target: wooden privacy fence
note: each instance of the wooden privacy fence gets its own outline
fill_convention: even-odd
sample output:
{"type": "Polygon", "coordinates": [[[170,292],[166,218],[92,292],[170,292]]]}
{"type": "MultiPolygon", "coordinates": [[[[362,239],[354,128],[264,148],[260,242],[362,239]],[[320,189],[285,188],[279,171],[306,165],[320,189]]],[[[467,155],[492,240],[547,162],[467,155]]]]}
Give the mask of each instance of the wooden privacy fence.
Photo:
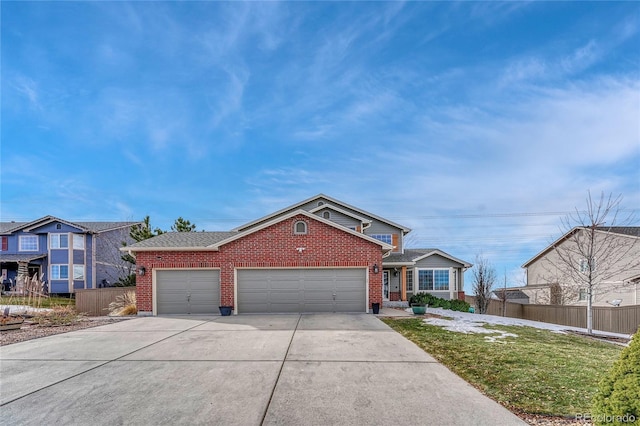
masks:
{"type": "Polygon", "coordinates": [[[108,308],[110,303],[116,301],[117,297],[122,295],[128,291],[136,291],[136,287],[110,287],[112,288],[90,289],[75,290],[76,306],[77,313],[85,313],[90,316],[101,316],[108,315],[108,308]]]}
{"type": "MultiPolygon", "coordinates": [[[[586,306],[541,305],[522,304],[506,302],[506,314],[504,310],[504,302],[497,300],[491,300],[486,314],[538,321],[581,328],[586,328],[586,306]]],[[[593,307],[593,329],[595,330],[627,334],[632,334],[636,332],[640,324],[640,304],[631,306],[609,307],[593,307]]],[[[466,296],[466,301],[475,307],[475,296],[466,296]]]]}

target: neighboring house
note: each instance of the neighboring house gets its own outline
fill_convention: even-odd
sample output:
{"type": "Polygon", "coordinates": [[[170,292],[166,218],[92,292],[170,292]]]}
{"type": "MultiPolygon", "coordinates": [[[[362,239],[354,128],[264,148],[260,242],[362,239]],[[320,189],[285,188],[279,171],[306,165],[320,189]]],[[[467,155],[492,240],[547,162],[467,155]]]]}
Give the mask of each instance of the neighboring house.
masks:
{"type": "Polygon", "coordinates": [[[414,292],[424,291],[449,299],[458,298],[463,288],[463,271],[472,265],[436,249],[403,249],[404,239],[410,229],[394,222],[325,195],[320,194],[226,232],[166,233],[122,249],[134,253],[138,267],[137,286],[138,309],[141,315],[214,313],[220,306],[233,306],[236,313],[333,312],[367,312],[374,303],[395,300],[405,300],[414,292]]]}
{"type": "MultiPolygon", "coordinates": [[[[576,277],[576,273],[586,273],[589,266],[589,260],[582,257],[574,249],[576,239],[583,238],[586,232],[583,227],[575,227],[524,264],[522,268],[526,268],[527,284],[519,288],[529,296],[530,303],[543,304],[587,305],[587,289],[576,277]],[[560,260],[556,248],[571,257],[576,266],[570,269],[564,261],[560,260]]],[[[595,272],[601,282],[594,290],[593,305],[598,306],[640,305],[640,227],[597,227],[596,232],[596,245],[594,253],[601,253],[600,258],[590,259],[595,272]]]]}
{"type": "Polygon", "coordinates": [[[523,304],[529,304],[529,296],[521,290],[512,288],[506,288],[508,289],[503,289],[492,291],[491,299],[501,301],[506,300],[507,302],[523,304]]]}
{"type": "Polygon", "coordinates": [[[131,242],[129,235],[131,227],[141,222],[71,222],[51,216],[46,216],[28,223],[0,222],[0,231],[1,245],[0,258],[3,286],[10,281],[16,283],[19,274],[37,275],[46,281],[49,292],[58,294],[72,293],[77,289],[87,289],[101,287],[116,280],[122,272],[120,247],[123,242],[131,242]]]}

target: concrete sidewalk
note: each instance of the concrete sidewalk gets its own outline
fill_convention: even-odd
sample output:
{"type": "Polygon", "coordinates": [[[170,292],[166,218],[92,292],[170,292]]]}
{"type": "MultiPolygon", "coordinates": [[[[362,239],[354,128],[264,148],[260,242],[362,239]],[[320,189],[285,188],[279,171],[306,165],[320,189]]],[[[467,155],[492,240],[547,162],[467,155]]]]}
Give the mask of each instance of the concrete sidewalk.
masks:
{"type": "Polygon", "coordinates": [[[245,425],[278,424],[304,425],[308,424],[403,425],[428,424],[467,425],[524,424],[521,420],[452,373],[415,345],[392,330],[372,315],[337,315],[272,315],[225,317],[147,317],[1,347],[0,359],[2,419],[5,424],[220,424],[245,425]]]}

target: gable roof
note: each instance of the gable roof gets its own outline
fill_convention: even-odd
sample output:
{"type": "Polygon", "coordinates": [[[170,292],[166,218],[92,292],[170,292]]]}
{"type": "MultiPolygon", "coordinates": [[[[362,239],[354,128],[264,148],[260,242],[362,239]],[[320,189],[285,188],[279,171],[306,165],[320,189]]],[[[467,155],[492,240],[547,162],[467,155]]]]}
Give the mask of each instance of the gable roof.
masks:
{"type": "Polygon", "coordinates": [[[8,232],[15,228],[19,228],[26,224],[26,222],[0,222],[0,232],[1,234],[10,233],[8,232]]]}
{"type": "MultiPolygon", "coordinates": [[[[522,265],[523,268],[527,268],[531,264],[569,238],[579,230],[584,230],[588,227],[576,226],[567,232],[544,249],[538,253],[522,265]]],[[[640,227],[628,226],[630,227],[596,227],[596,231],[607,233],[611,233],[633,238],[634,237],[640,238],[640,227]]]]}
{"type": "Polygon", "coordinates": [[[298,209],[272,220],[250,228],[242,232],[233,231],[229,232],[177,232],[165,233],[160,235],[120,249],[122,251],[140,252],[147,251],[217,251],[222,246],[236,240],[296,216],[301,215],[325,224],[346,233],[350,234],[381,246],[382,249],[388,252],[392,250],[393,246],[358,232],[349,229],[302,209],[298,209]]]}
{"type": "Polygon", "coordinates": [[[5,234],[9,234],[19,230],[30,231],[35,228],[46,225],[53,222],[59,222],[79,229],[88,233],[98,233],[110,230],[136,225],[142,223],[141,221],[133,222],[72,222],[49,215],[30,222],[4,222],[0,223],[0,233],[5,234]]]}
{"type": "Polygon", "coordinates": [[[506,300],[521,299],[529,299],[528,295],[522,291],[518,289],[512,289],[506,288],[506,293],[504,289],[496,290],[492,291],[492,298],[496,298],[501,299],[505,298],[502,294],[506,294],[506,300]]]}
{"type": "Polygon", "coordinates": [[[309,210],[311,213],[315,213],[324,209],[332,210],[350,217],[360,221],[364,223],[371,223],[372,221],[352,213],[346,210],[344,210],[330,204],[324,204],[309,210]]]}
{"type": "Polygon", "coordinates": [[[150,249],[155,250],[164,248],[178,251],[187,249],[192,250],[195,248],[210,250],[210,247],[238,233],[236,232],[168,232],[121,248],[122,251],[127,251],[133,248],[138,249],[140,248],[144,250],[130,250],[133,251],[151,251],[143,249],[150,249]]]}
{"type": "Polygon", "coordinates": [[[233,231],[241,231],[291,210],[296,210],[303,205],[319,199],[324,199],[342,207],[353,210],[363,215],[371,217],[379,221],[383,222],[400,229],[405,233],[411,232],[411,229],[366,211],[350,205],[346,203],[321,193],[317,195],[304,200],[265,216],[240,226],[233,229],[233,231]]]}
{"type": "Polygon", "coordinates": [[[457,258],[439,249],[433,248],[422,249],[419,248],[415,249],[405,249],[403,253],[392,253],[384,259],[384,265],[393,264],[404,264],[411,265],[418,261],[433,255],[438,255],[458,263],[467,268],[471,268],[473,265],[463,260],[457,258]]]}
{"type": "Polygon", "coordinates": [[[598,227],[595,229],[602,231],[613,233],[635,237],[640,237],[640,226],[629,226],[625,227],[598,227]]]}

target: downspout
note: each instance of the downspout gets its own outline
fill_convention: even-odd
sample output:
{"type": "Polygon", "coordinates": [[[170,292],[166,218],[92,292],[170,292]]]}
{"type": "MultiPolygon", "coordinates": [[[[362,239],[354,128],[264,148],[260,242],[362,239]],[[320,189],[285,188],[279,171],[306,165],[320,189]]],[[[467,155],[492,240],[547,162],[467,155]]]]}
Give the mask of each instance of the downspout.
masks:
{"type": "Polygon", "coordinates": [[[96,263],[97,265],[96,258],[96,250],[97,240],[99,236],[99,234],[92,234],[91,240],[92,246],[92,288],[96,289],[97,287],[97,281],[96,263]]]}

